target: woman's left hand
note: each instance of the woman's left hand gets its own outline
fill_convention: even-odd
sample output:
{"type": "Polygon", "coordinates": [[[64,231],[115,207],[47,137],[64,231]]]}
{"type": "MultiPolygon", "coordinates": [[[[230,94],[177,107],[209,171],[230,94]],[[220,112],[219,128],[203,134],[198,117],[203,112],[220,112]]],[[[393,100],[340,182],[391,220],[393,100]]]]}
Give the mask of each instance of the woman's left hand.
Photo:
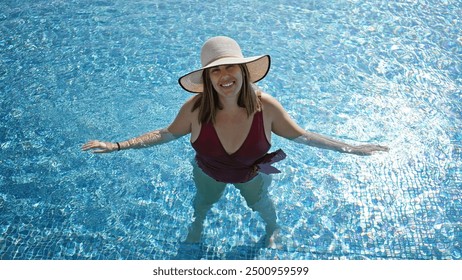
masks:
{"type": "Polygon", "coordinates": [[[83,145],[82,148],[83,151],[92,150],[93,150],[93,153],[109,153],[117,150],[117,145],[113,143],[109,142],[104,142],[96,140],[92,140],[83,145]]]}
{"type": "Polygon", "coordinates": [[[356,155],[367,156],[374,154],[376,152],[388,152],[389,150],[390,149],[386,146],[377,145],[369,144],[365,144],[367,145],[363,145],[353,146],[349,152],[356,155]]]}

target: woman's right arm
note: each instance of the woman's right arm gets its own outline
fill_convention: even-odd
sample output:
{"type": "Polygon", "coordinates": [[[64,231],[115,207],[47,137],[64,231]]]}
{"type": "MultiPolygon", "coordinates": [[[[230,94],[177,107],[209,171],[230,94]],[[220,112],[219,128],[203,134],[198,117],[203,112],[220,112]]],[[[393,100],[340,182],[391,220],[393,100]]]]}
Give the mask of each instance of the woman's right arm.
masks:
{"type": "Polygon", "coordinates": [[[136,149],[149,147],[169,142],[187,134],[191,133],[191,126],[192,114],[191,109],[192,103],[192,99],[189,99],[181,108],[174,121],[170,124],[168,128],[164,128],[152,131],[137,137],[121,142],[105,142],[97,140],[91,140],[82,146],[83,151],[91,150],[95,153],[106,153],[128,149],[136,149]]]}

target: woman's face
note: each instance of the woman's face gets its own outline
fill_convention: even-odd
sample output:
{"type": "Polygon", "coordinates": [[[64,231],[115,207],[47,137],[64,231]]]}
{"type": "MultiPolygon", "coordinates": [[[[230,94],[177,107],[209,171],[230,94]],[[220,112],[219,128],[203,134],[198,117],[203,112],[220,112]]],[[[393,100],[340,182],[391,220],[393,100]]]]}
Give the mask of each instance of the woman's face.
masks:
{"type": "Polygon", "coordinates": [[[238,96],[243,84],[243,80],[241,68],[237,65],[226,65],[214,67],[209,69],[209,74],[211,82],[214,88],[218,94],[224,97],[238,96]]]}

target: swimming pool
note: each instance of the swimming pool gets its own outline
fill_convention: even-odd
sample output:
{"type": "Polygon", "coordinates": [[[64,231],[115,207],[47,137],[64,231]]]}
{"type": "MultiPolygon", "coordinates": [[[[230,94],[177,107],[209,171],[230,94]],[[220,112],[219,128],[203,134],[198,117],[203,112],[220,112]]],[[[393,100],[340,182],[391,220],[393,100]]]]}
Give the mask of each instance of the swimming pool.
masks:
{"type": "Polygon", "coordinates": [[[251,0],[214,3],[202,1],[19,0],[2,1],[0,11],[0,165],[0,259],[363,259],[461,259],[462,249],[462,33],[462,1],[257,1],[251,0]],[[189,94],[176,85],[178,77],[199,66],[199,50],[204,40],[217,34],[235,38],[241,45],[246,56],[268,53],[272,56],[272,68],[268,77],[258,85],[276,97],[302,127],[352,143],[371,142],[385,144],[391,148],[390,153],[359,157],[304,147],[274,136],[272,149],[283,148],[289,157],[276,165],[283,173],[275,176],[271,190],[282,229],[283,248],[276,250],[262,248],[260,240],[264,233],[263,221],[248,209],[236,190],[230,187],[208,216],[202,246],[187,246],[182,243],[193,215],[191,203],[194,193],[190,161],[194,155],[186,137],[163,146],[98,156],[80,152],[80,146],[89,139],[122,140],[168,124],[189,94]]]}

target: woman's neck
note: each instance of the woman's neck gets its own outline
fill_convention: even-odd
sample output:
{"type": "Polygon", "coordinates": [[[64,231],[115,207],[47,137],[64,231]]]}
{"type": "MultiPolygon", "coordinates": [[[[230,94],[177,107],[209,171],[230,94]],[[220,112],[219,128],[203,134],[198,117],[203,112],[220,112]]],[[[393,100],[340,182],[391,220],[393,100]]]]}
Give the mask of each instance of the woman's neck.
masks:
{"type": "Polygon", "coordinates": [[[227,97],[229,98],[224,97],[220,97],[220,102],[222,106],[222,111],[232,112],[235,111],[242,109],[238,104],[237,99],[237,97],[227,97]]]}

